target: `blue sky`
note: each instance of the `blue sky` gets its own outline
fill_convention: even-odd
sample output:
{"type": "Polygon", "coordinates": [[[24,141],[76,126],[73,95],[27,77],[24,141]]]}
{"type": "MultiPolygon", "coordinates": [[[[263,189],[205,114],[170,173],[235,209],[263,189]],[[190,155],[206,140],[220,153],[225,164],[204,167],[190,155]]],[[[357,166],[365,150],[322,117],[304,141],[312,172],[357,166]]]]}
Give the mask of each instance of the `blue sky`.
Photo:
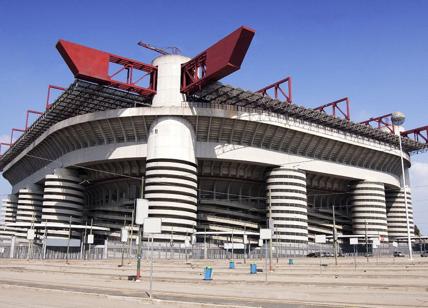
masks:
{"type": "MultiPolygon", "coordinates": [[[[150,63],[155,55],[137,46],[139,39],[157,46],[178,46],[187,56],[193,56],[242,24],[257,31],[241,70],[226,78],[225,82],[253,91],[290,74],[293,78],[293,97],[296,104],[314,107],[345,96],[351,97],[351,118],[356,121],[398,110],[405,112],[407,117],[406,129],[427,125],[428,81],[428,1],[221,1],[108,1],[0,1],[0,138],[5,139],[12,127],[24,127],[26,109],[43,110],[48,84],[67,85],[72,82],[72,75],[54,47],[57,40],[62,38],[150,63]]],[[[419,154],[413,158],[413,194],[416,222],[426,234],[428,230],[428,154],[419,154]]],[[[9,193],[9,187],[4,180],[0,180],[0,194],[9,193]]]]}

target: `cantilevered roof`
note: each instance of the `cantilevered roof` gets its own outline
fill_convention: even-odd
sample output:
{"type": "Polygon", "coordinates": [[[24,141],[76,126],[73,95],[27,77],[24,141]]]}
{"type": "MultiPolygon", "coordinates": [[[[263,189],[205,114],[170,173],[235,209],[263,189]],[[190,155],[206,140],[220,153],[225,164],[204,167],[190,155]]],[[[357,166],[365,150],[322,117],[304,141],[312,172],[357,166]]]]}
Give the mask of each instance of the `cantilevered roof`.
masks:
{"type": "Polygon", "coordinates": [[[18,140],[0,157],[0,170],[33,142],[49,128],[60,121],[79,115],[100,111],[138,106],[150,106],[151,99],[134,93],[122,91],[117,89],[96,84],[76,79],[60,97],[54,102],[50,108],[33,123],[26,132],[22,134],[18,140]]]}
{"type": "MultiPolygon", "coordinates": [[[[52,105],[45,113],[34,122],[31,126],[0,158],[0,171],[10,162],[49,128],[60,121],[79,115],[106,110],[151,105],[151,98],[128,92],[76,79],[69,87],[52,105]]],[[[247,109],[261,110],[288,115],[292,117],[338,129],[398,146],[398,136],[364,125],[347,121],[347,120],[334,117],[318,111],[293,104],[288,104],[261,94],[222,84],[218,82],[205,87],[188,97],[189,101],[213,104],[211,105],[221,104],[239,106],[247,109]]],[[[406,152],[417,152],[427,148],[427,144],[417,142],[411,139],[403,138],[403,147],[406,152]]]]}
{"type": "MultiPolygon", "coordinates": [[[[372,127],[332,116],[316,110],[292,104],[288,104],[261,94],[233,87],[219,83],[215,83],[195,93],[189,100],[212,103],[210,104],[226,104],[268,111],[288,115],[292,117],[338,129],[388,143],[398,146],[399,142],[398,136],[372,127]]],[[[428,145],[408,138],[402,138],[403,150],[410,152],[414,152],[426,149],[428,145]]]]}

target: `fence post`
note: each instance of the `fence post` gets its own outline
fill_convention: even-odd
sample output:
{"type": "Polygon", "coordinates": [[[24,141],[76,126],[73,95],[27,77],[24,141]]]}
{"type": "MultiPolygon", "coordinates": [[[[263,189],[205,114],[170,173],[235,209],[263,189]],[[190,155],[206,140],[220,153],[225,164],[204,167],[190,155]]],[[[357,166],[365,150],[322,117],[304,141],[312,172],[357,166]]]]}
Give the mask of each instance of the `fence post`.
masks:
{"type": "Polygon", "coordinates": [[[15,242],[15,236],[12,236],[11,239],[10,254],[9,258],[10,257],[12,259],[14,258],[15,242]]]}
{"type": "Polygon", "coordinates": [[[103,259],[107,259],[108,257],[108,239],[105,239],[104,244],[104,248],[103,259]]]}

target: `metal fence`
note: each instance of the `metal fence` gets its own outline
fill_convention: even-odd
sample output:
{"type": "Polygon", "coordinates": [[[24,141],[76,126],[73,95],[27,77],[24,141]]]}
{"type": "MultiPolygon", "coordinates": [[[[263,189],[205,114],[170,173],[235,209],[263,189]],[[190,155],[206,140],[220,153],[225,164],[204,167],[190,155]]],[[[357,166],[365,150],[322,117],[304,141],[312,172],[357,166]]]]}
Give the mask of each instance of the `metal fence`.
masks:
{"type": "MultiPolygon", "coordinates": [[[[86,245],[84,247],[44,247],[40,244],[29,245],[28,243],[18,243],[14,245],[10,242],[0,242],[0,258],[33,259],[84,259],[88,260],[103,259],[135,258],[137,255],[137,248],[135,244],[131,246],[123,244],[119,242],[107,242],[103,245],[86,245]],[[11,256],[11,249],[14,250],[11,256]]],[[[255,259],[264,257],[266,252],[266,246],[260,247],[256,246],[243,249],[228,250],[211,244],[196,243],[195,245],[187,247],[178,244],[173,246],[168,243],[154,243],[152,248],[147,242],[143,242],[141,249],[143,259],[149,258],[150,254],[150,250],[153,250],[154,257],[158,259],[229,259],[241,259],[248,258],[255,259]]],[[[273,258],[284,258],[304,256],[314,252],[333,255],[333,246],[330,244],[319,244],[309,243],[307,244],[289,244],[277,245],[273,244],[272,251],[273,258]]],[[[364,244],[356,245],[355,250],[353,246],[347,245],[339,245],[340,254],[346,256],[352,256],[355,254],[359,256],[365,256],[367,251],[370,255],[377,256],[392,256],[394,251],[400,251],[405,254],[408,252],[406,243],[400,243],[398,247],[395,247],[390,244],[381,244],[377,248],[373,249],[370,243],[367,248],[364,244]]],[[[414,248],[416,253],[419,247],[415,244],[414,248]]]]}

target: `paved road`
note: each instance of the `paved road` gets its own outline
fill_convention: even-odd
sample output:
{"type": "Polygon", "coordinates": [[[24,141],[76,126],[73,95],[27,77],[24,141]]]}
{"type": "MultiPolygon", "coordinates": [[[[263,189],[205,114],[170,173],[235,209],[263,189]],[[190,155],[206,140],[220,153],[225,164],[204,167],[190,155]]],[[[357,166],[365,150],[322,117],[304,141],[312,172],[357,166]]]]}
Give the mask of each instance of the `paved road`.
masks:
{"type": "Polygon", "coordinates": [[[147,297],[148,281],[147,264],[143,264],[143,280],[140,284],[127,279],[134,274],[134,265],[117,268],[117,261],[74,261],[69,265],[56,261],[34,261],[4,260],[0,261],[0,307],[121,307],[125,301],[127,307],[146,305],[157,307],[215,307],[219,305],[223,307],[348,307],[428,307],[428,260],[420,259],[411,264],[404,260],[394,261],[387,259],[367,264],[362,259],[356,270],[349,260],[342,260],[338,267],[334,267],[331,263],[320,272],[318,260],[296,259],[296,265],[288,266],[285,261],[275,264],[275,271],[269,274],[269,281],[265,283],[263,274],[249,275],[248,264],[237,263],[237,270],[228,270],[226,261],[214,261],[210,262],[214,269],[214,280],[210,282],[202,280],[202,268],[206,265],[207,261],[192,261],[190,265],[179,261],[159,261],[155,263],[154,282],[154,302],[147,297]]]}

